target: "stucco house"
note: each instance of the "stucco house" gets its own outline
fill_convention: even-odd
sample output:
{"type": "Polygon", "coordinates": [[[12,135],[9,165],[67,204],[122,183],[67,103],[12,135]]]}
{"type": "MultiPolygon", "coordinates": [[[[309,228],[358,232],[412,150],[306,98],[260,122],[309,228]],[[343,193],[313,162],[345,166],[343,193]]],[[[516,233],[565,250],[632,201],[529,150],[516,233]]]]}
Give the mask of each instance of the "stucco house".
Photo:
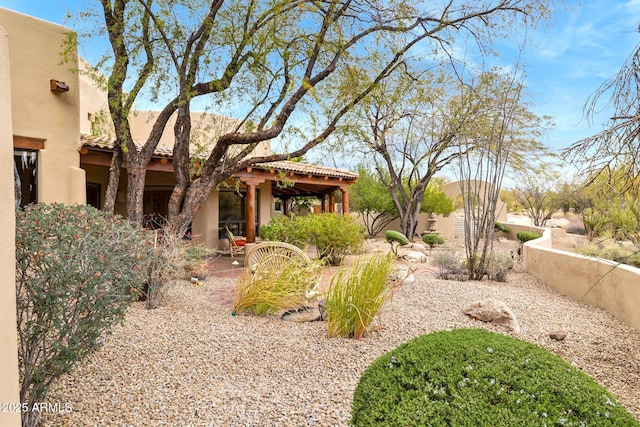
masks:
{"type": "MultiPolygon", "coordinates": [[[[0,23],[8,33],[13,144],[15,165],[21,182],[21,205],[33,202],[88,203],[100,209],[103,205],[114,141],[105,122],[107,107],[106,94],[96,88],[84,74],[72,71],[84,68],[83,61],[73,54],[70,63],[61,65],[60,51],[65,32],[70,31],[63,27],[12,11],[0,8],[0,23]]],[[[248,243],[254,241],[261,225],[267,223],[272,216],[283,213],[288,199],[295,196],[314,196],[321,200],[322,211],[348,210],[348,185],[356,181],[357,175],[349,171],[287,161],[257,165],[237,173],[229,187],[212,192],[192,222],[192,235],[214,249],[219,245],[227,227],[236,234],[246,235],[248,243]],[[342,204],[336,208],[335,199],[340,192],[342,204]],[[277,185],[284,177],[288,186],[277,185]]],[[[173,128],[170,121],[148,167],[144,200],[145,215],[166,216],[169,197],[174,184],[172,160],[173,128]]],[[[233,119],[206,113],[193,113],[192,118],[197,132],[198,146],[203,147],[236,124],[233,119]]],[[[132,135],[136,143],[146,141],[155,112],[139,110],[131,120],[132,135]]],[[[117,198],[116,213],[125,214],[126,173],[122,173],[117,198]]],[[[256,148],[254,156],[272,153],[269,141],[256,148]]]]}

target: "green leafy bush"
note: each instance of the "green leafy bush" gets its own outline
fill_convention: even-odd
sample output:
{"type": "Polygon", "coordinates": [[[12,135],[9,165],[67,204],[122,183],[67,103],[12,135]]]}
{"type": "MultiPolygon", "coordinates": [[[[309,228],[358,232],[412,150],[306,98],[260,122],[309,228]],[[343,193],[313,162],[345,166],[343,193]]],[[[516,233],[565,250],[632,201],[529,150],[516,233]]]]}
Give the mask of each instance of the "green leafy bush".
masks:
{"type": "Polygon", "coordinates": [[[403,234],[397,231],[393,230],[387,230],[385,233],[385,237],[387,242],[392,243],[390,242],[395,242],[402,246],[410,243],[409,239],[403,234]]]}
{"type": "Polygon", "coordinates": [[[339,215],[332,213],[325,213],[318,215],[296,216],[287,217],[283,215],[272,218],[268,224],[261,227],[260,233],[263,239],[290,243],[302,248],[306,246],[308,242],[316,246],[320,258],[332,264],[339,264],[345,255],[357,251],[364,241],[365,233],[365,228],[355,222],[354,218],[348,215],[339,215]]]}
{"type": "Polygon", "coordinates": [[[275,241],[279,241],[293,244],[301,248],[305,248],[308,244],[309,234],[304,217],[293,215],[289,216],[279,215],[271,218],[269,223],[260,227],[260,235],[264,240],[275,241]]]}
{"type": "Polygon", "coordinates": [[[531,232],[523,231],[517,233],[516,236],[519,241],[523,243],[528,242],[526,241],[534,240],[541,237],[541,234],[535,232],[531,232]]]}
{"type": "MultiPolygon", "coordinates": [[[[30,409],[37,402],[45,402],[51,382],[73,368],[74,364],[98,347],[104,334],[114,325],[122,320],[125,310],[138,295],[137,291],[148,278],[152,244],[147,233],[119,217],[112,216],[88,206],[68,206],[42,203],[28,206],[16,212],[16,277],[20,372],[21,376],[20,400],[30,409]]],[[[40,413],[27,411],[22,414],[23,426],[37,425],[40,413]]]]}
{"type": "Polygon", "coordinates": [[[422,234],[422,239],[432,250],[436,245],[440,245],[445,243],[445,239],[440,235],[436,233],[427,233],[423,235],[422,234]]]}
{"type": "Polygon", "coordinates": [[[385,425],[390,426],[554,426],[558,425],[639,426],[632,414],[619,405],[611,394],[591,378],[559,357],[540,347],[521,340],[479,329],[460,329],[421,336],[401,345],[373,362],[363,373],[354,393],[351,424],[355,426],[385,425]]]}
{"type": "Polygon", "coordinates": [[[638,260],[638,253],[636,247],[627,247],[617,242],[609,240],[606,240],[596,245],[596,244],[575,247],[575,252],[582,255],[605,259],[624,264],[634,265],[638,260]]]}
{"type": "Polygon", "coordinates": [[[499,222],[495,222],[494,227],[496,231],[501,231],[505,233],[508,233],[512,230],[507,225],[499,222]]]}
{"type": "Polygon", "coordinates": [[[393,267],[393,257],[378,255],[364,261],[358,260],[350,271],[342,270],[333,277],[326,298],[326,307],[328,326],[328,333],[330,337],[352,337],[359,340],[367,331],[374,317],[388,298],[393,287],[389,280],[393,267]]]}
{"type": "Polygon", "coordinates": [[[306,228],[309,232],[309,236],[311,244],[315,245],[318,253],[319,258],[324,260],[333,265],[337,265],[341,262],[345,255],[356,252],[360,249],[365,237],[365,228],[361,225],[357,224],[354,218],[349,215],[340,215],[333,213],[324,213],[320,215],[310,215],[302,218],[306,228]]]}
{"type": "Polygon", "coordinates": [[[586,231],[588,240],[591,242],[593,239],[601,234],[609,224],[609,219],[604,215],[598,211],[591,208],[588,208],[583,211],[582,216],[584,227],[586,231]]]}

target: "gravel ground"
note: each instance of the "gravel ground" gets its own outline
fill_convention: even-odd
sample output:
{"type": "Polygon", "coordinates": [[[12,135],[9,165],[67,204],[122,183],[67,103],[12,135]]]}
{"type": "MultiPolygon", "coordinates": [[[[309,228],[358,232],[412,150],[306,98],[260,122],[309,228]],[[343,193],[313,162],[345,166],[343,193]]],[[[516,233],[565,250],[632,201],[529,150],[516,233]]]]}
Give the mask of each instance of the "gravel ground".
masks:
{"type": "Polygon", "coordinates": [[[172,289],[164,305],[151,312],[137,302],[128,313],[124,325],[116,328],[100,350],[88,357],[76,370],[53,385],[48,401],[71,405],[72,411],[65,413],[43,413],[43,426],[340,426],[348,424],[353,391],[363,370],[377,357],[415,336],[443,329],[481,327],[508,334],[507,330],[475,321],[462,314],[462,307],[477,299],[493,297],[506,301],[519,319],[521,330],[517,337],[545,347],[581,369],[607,388],[639,419],[640,411],[640,332],[621,323],[603,311],[561,296],[525,273],[511,272],[507,283],[440,281],[426,271],[417,275],[415,283],[402,286],[378,319],[380,328],[361,340],[327,338],[325,322],[298,324],[271,318],[232,316],[229,308],[213,304],[207,299],[215,290],[234,285],[235,279],[210,279],[199,287],[183,281],[172,289]],[[558,328],[570,332],[563,342],[552,341],[547,335],[558,328]]]}

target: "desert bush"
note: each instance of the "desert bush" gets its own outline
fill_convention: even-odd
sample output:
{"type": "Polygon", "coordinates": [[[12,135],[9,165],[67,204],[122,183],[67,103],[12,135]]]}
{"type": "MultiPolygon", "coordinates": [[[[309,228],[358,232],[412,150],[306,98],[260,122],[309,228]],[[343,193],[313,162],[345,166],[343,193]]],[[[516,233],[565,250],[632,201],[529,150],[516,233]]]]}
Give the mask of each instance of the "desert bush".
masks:
{"type": "Polygon", "coordinates": [[[575,248],[575,252],[582,255],[605,259],[620,263],[630,264],[635,260],[634,255],[636,253],[636,249],[632,247],[626,247],[614,241],[607,240],[596,244],[580,246],[575,248]]]}
{"type": "Polygon", "coordinates": [[[488,259],[486,271],[487,275],[490,280],[494,280],[500,282],[505,282],[507,278],[507,273],[514,268],[514,260],[510,255],[502,253],[493,253],[488,259]]]}
{"type": "Polygon", "coordinates": [[[433,264],[437,269],[436,278],[446,280],[466,281],[468,277],[468,273],[464,263],[464,260],[456,254],[450,251],[446,251],[435,254],[433,258],[433,264]]]}
{"type": "Polygon", "coordinates": [[[445,239],[440,235],[436,233],[427,233],[423,235],[422,236],[422,240],[432,249],[437,245],[441,245],[445,243],[445,239]]]}
{"type": "MultiPolygon", "coordinates": [[[[138,295],[139,288],[148,278],[152,244],[147,233],[119,217],[104,213],[89,206],[69,206],[41,203],[16,211],[16,288],[21,386],[20,399],[26,408],[33,408],[34,403],[45,402],[52,381],[71,370],[76,363],[97,348],[112,326],[122,321],[125,310],[138,295]]],[[[22,413],[23,426],[38,425],[40,412],[27,410],[22,413]]]]}
{"type": "Polygon", "coordinates": [[[508,233],[512,230],[507,225],[499,222],[495,222],[494,227],[495,230],[497,231],[501,231],[505,233],[508,233]]]}
{"type": "Polygon", "coordinates": [[[531,240],[534,240],[541,237],[541,234],[535,232],[531,232],[523,231],[522,232],[518,232],[516,235],[517,239],[522,243],[524,243],[531,240]]]}
{"type": "Polygon", "coordinates": [[[303,217],[294,215],[289,216],[279,215],[271,218],[268,224],[260,226],[260,235],[264,240],[275,241],[279,241],[293,244],[301,248],[307,247],[309,236],[309,231],[303,217]]]}
{"type": "Polygon", "coordinates": [[[310,215],[305,217],[301,217],[305,224],[304,226],[308,231],[311,244],[316,246],[319,258],[326,261],[330,264],[337,265],[341,262],[345,255],[357,252],[360,249],[365,237],[365,228],[361,225],[357,224],[354,218],[349,215],[340,215],[333,213],[324,213],[319,215],[310,215]]]}
{"type": "Polygon", "coordinates": [[[478,329],[460,329],[451,331],[442,331],[418,337],[379,357],[364,371],[354,392],[351,425],[358,426],[384,425],[389,426],[549,426],[553,425],[590,426],[638,426],[638,422],[610,393],[589,376],[545,349],[518,339],[478,329]]]}
{"type": "Polygon", "coordinates": [[[374,317],[391,294],[394,284],[388,280],[392,272],[394,259],[389,255],[377,255],[365,261],[358,259],[350,271],[341,270],[332,278],[330,287],[326,297],[326,307],[328,327],[328,336],[333,337],[352,337],[359,340],[368,330],[374,317]]]}
{"type": "Polygon", "coordinates": [[[324,213],[320,215],[294,216],[289,217],[281,216],[272,218],[268,224],[261,227],[261,237],[266,240],[279,241],[290,243],[303,249],[309,242],[316,246],[320,258],[332,264],[339,264],[345,255],[357,251],[364,241],[365,233],[365,228],[355,222],[354,218],[348,215],[339,215],[332,213],[324,213]]]}
{"type": "Polygon", "coordinates": [[[587,237],[589,241],[593,241],[594,238],[599,236],[609,224],[609,220],[606,216],[595,210],[591,208],[588,208],[583,211],[582,216],[583,223],[586,231],[587,237]]]}
{"type": "Polygon", "coordinates": [[[247,313],[258,315],[268,315],[284,309],[299,307],[306,304],[311,291],[318,283],[320,275],[321,264],[317,261],[305,264],[293,259],[283,261],[279,263],[271,263],[267,260],[258,263],[251,269],[247,269],[236,286],[234,298],[234,313],[238,314],[247,313]]]}

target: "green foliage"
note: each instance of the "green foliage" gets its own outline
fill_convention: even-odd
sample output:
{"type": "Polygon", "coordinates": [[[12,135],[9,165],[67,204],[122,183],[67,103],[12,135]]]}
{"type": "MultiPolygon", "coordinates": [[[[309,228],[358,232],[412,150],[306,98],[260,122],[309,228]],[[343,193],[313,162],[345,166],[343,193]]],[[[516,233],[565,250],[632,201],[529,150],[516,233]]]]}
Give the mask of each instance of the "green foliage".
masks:
{"type": "Polygon", "coordinates": [[[402,246],[406,245],[410,243],[409,239],[403,234],[397,231],[393,230],[387,230],[385,233],[385,237],[387,242],[391,243],[392,242],[396,242],[402,246]]]}
{"type": "Polygon", "coordinates": [[[487,263],[486,274],[490,280],[494,280],[500,282],[505,282],[507,278],[507,273],[514,268],[514,261],[512,257],[507,254],[493,253],[489,258],[487,263]]]}
{"type": "Polygon", "coordinates": [[[391,194],[386,184],[381,180],[377,174],[372,173],[367,169],[363,167],[358,168],[359,177],[355,184],[349,187],[351,211],[359,212],[367,229],[367,233],[371,236],[375,236],[383,230],[385,226],[398,216],[397,210],[391,196],[391,194]]]}
{"type": "Polygon", "coordinates": [[[455,210],[453,200],[444,193],[441,189],[434,185],[428,185],[425,191],[421,207],[421,211],[424,212],[433,213],[441,215],[447,215],[455,210]]]}
{"type": "Polygon", "coordinates": [[[321,264],[317,262],[302,264],[294,259],[282,260],[278,263],[272,263],[266,258],[252,268],[246,270],[236,287],[234,299],[234,314],[251,313],[257,315],[268,315],[284,309],[299,307],[306,304],[310,292],[317,284],[319,279],[321,264]]]}
{"type": "Polygon", "coordinates": [[[523,243],[528,242],[526,241],[534,240],[541,237],[541,234],[535,232],[531,232],[523,231],[517,233],[516,236],[519,241],[523,243]]]}
{"type": "Polygon", "coordinates": [[[294,215],[289,216],[279,215],[271,218],[268,224],[261,225],[260,230],[260,234],[263,239],[271,241],[280,241],[293,244],[301,248],[305,248],[308,243],[309,237],[309,232],[306,226],[305,220],[301,217],[294,215]]]}
{"type": "Polygon", "coordinates": [[[596,244],[588,245],[576,247],[575,252],[582,255],[605,259],[620,263],[632,265],[638,267],[637,262],[639,259],[638,247],[629,246],[625,246],[617,242],[608,239],[596,244]]]}
{"type": "Polygon", "coordinates": [[[422,234],[422,239],[432,250],[436,245],[440,245],[445,243],[445,239],[440,235],[436,233],[427,233],[423,235],[422,234]]]}
{"type": "MultiPolygon", "coordinates": [[[[16,283],[21,383],[20,400],[31,408],[35,402],[44,402],[52,381],[71,370],[76,363],[98,347],[103,337],[113,325],[121,321],[126,309],[138,295],[137,291],[148,278],[152,244],[147,233],[119,217],[104,213],[89,206],[69,206],[41,203],[16,211],[16,283]]],[[[23,425],[37,424],[38,413],[24,412],[23,425]]]]}
{"type": "Polygon", "coordinates": [[[494,227],[496,231],[500,231],[506,233],[508,233],[512,230],[507,225],[499,222],[495,222],[494,227]]]}
{"type": "Polygon", "coordinates": [[[367,332],[374,318],[384,303],[391,296],[392,286],[389,282],[389,277],[393,269],[393,257],[377,255],[365,261],[358,258],[351,271],[341,270],[333,277],[326,298],[326,306],[328,326],[328,333],[330,337],[352,337],[358,340],[367,332]]]}
{"type": "Polygon", "coordinates": [[[280,241],[290,243],[302,248],[309,242],[316,246],[320,258],[332,264],[338,264],[346,254],[357,252],[364,240],[364,228],[360,225],[356,224],[355,219],[348,215],[339,215],[332,213],[325,213],[318,215],[296,216],[287,217],[283,216],[273,217],[267,225],[261,226],[260,231],[261,235],[265,240],[280,241]]]}
{"type": "Polygon", "coordinates": [[[309,237],[312,244],[316,246],[319,258],[325,260],[335,266],[341,262],[345,255],[357,252],[364,241],[365,233],[364,227],[356,223],[354,218],[349,215],[340,215],[332,213],[324,213],[320,215],[311,215],[303,217],[306,224],[306,229],[309,230],[309,237]]]}
{"type": "Polygon", "coordinates": [[[521,340],[479,329],[459,329],[451,331],[443,331],[417,337],[378,358],[364,371],[354,393],[351,426],[529,426],[559,425],[638,426],[638,422],[611,394],[586,374],[545,349],[521,340]]]}
{"type": "Polygon", "coordinates": [[[587,237],[589,241],[593,241],[594,238],[600,236],[607,226],[609,222],[605,215],[596,210],[591,208],[588,208],[583,211],[582,216],[583,223],[587,232],[587,237]]]}

